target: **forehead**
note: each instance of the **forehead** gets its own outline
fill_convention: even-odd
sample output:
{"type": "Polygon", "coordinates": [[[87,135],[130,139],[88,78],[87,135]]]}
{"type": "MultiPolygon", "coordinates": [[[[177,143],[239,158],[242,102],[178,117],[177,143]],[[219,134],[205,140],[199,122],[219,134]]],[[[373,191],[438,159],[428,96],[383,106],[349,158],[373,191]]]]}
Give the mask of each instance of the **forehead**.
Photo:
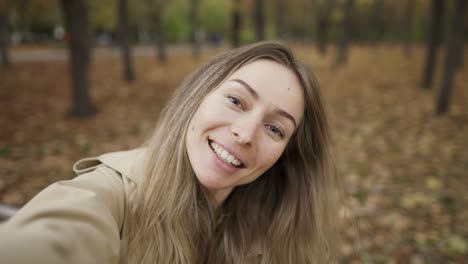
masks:
{"type": "Polygon", "coordinates": [[[239,79],[245,82],[253,88],[259,95],[259,100],[275,107],[278,107],[288,112],[299,122],[302,118],[304,107],[304,98],[302,88],[297,77],[292,70],[281,64],[273,60],[259,59],[242,66],[229,77],[228,80],[239,79]]]}

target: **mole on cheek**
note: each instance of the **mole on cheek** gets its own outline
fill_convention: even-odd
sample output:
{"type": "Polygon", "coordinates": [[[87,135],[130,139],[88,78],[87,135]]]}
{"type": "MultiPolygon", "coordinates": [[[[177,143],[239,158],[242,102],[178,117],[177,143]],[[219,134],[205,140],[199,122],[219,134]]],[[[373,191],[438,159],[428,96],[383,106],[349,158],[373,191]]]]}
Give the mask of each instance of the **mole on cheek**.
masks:
{"type": "Polygon", "coordinates": [[[192,126],[191,130],[194,131],[195,130],[195,126],[192,126]]]}

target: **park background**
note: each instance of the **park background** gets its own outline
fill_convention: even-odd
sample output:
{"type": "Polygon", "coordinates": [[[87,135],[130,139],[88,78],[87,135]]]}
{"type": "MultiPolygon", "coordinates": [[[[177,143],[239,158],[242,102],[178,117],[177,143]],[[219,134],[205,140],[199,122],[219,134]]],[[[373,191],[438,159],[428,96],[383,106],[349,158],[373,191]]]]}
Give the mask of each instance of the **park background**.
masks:
{"type": "Polygon", "coordinates": [[[0,106],[0,204],[18,209],[51,182],[73,178],[72,164],[79,159],[104,153],[138,147],[152,130],[162,107],[173,91],[190,72],[216,54],[232,47],[263,40],[279,40],[287,43],[318,77],[328,112],[333,135],[337,172],[343,179],[347,195],[340,263],[466,263],[468,256],[468,93],[468,74],[464,57],[467,24],[465,0],[232,0],[89,0],[0,0],[0,106]]]}

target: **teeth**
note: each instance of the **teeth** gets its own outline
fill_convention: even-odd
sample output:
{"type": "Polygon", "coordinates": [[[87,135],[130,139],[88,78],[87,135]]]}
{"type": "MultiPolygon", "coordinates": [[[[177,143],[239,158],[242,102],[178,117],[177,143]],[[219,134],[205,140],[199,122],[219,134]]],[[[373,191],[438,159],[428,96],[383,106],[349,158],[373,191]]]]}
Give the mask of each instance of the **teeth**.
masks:
{"type": "Polygon", "coordinates": [[[229,154],[224,150],[223,149],[220,155],[222,159],[227,160],[229,154]]]}
{"type": "Polygon", "coordinates": [[[231,164],[235,166],[240,166],[241,164],[242,163],[238,160],[232,155],[220,146],[217,144],[213,142],[211,142],[210,145],[215,152],[221,159],[227,163],[231,164]]]}

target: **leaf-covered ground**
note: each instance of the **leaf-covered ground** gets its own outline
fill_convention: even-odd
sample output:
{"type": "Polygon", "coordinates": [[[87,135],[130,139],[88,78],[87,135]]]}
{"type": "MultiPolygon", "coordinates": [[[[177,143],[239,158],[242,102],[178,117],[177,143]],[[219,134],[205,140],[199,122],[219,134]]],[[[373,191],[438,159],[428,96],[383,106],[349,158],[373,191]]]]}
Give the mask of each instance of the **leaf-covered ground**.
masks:
{"type": "MultiPolygon", "coordinates": [[[[415,46],[411,56],[405,56],[399,46],[353,46],[348,66],[332,70],[333,49],[323,58],[312,47],[296,45],[297,56],[310,65],[318,77],[327,106],[334,139],[337,172],[343,177],[347,193],[345,243],[342,248],[342,263],[465,263],[468,258],[468,128],[468,71],[466,66],[460,70],[455,83],[450,113],[439,117],[434,114],[434,103],[441,74],[436,75],[434,90],[424,91],[420,88],[424,49],[415,46]]],[[[135,56],[137,80],[129,85],[121,80],[120,60],[114,56],[101,56],[94,59],[92,66],[92,96],[99,113],[93,118],[79,120],[68,116],[70,92],[67,63],[63,61],[17,62],[9,68],[0,70],[0,104],[3,109],[0,114],[0,203],[20,207],[46,186],[55,181],[74,177],[71,166],[78,159],[107,152],[137,147],[151,131],[160,110],[173,90],[192,69],[221,50],[208,50],[197,61],[186,52],[172,52],[166,65],[157,64],[153,56],[135,56]]]]}

